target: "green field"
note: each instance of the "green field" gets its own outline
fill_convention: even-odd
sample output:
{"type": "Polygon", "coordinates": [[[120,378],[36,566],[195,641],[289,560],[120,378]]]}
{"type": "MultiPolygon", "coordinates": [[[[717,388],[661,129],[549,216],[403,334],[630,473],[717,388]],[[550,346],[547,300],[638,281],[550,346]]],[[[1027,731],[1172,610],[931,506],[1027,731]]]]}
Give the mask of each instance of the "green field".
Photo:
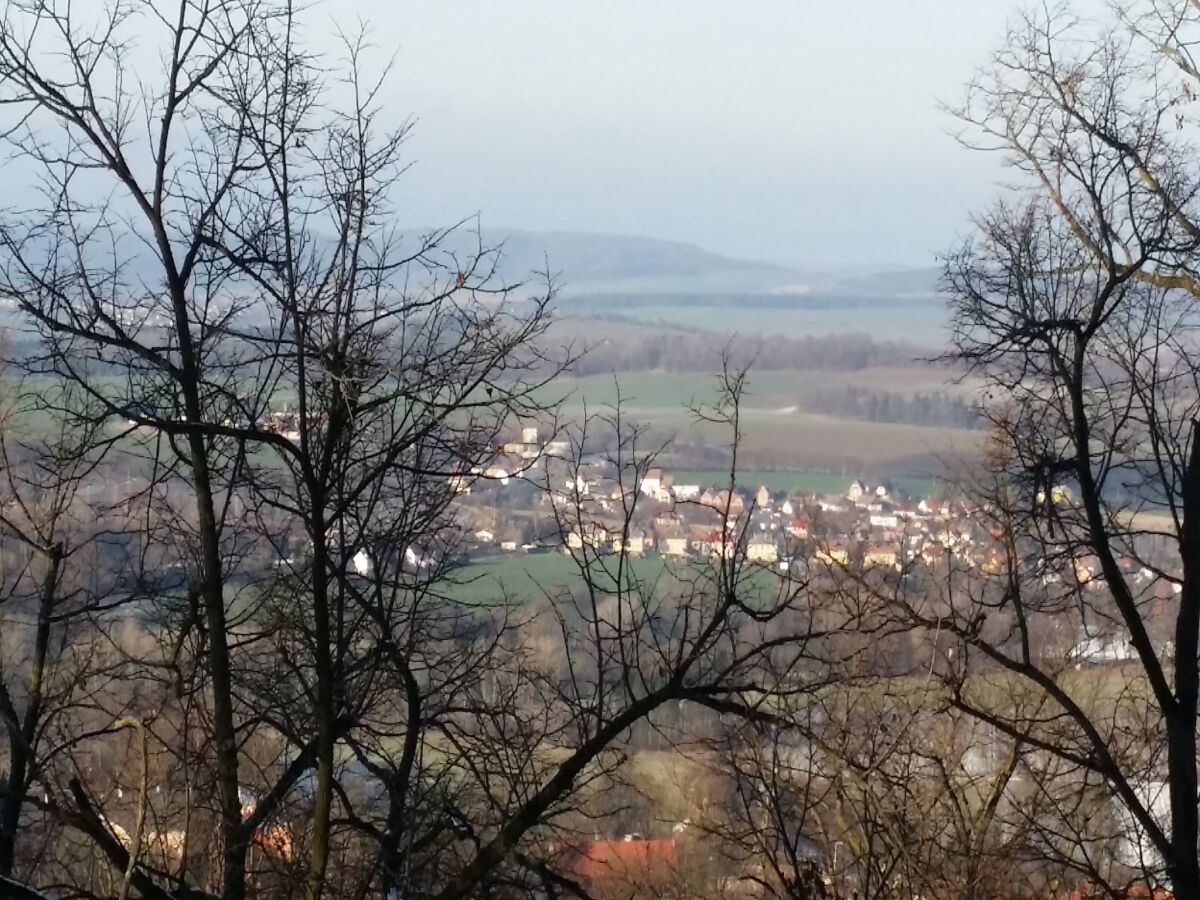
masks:
{"type": "MultiPolygon", "coordinates": [[[[445,590],[447,595],[460,602],[481,605],[510,601],[522,603],[560,594],[562,588],[582,583],[581,571],[572,557],[560,551],[542,551],[534,553],[515,553],[469,564],[454,574],[455,584],[445,590]]],[[[668,572],[668,563],[656,554],[644,558],[627,560],[633,576],[650,584],[668,572]]],[[[617,559],[608,558],[615,569],[617,559]]],[[[603,574],[597,569],[597,577],[603,574]]]]}
{"type": "MultiPolygon", "coordinates": [[[[692,403],[711,403],[719,397],[716,377],[687,373],[655,372],[636,372],[617,375],[592,375],[581,377],[562,377],[550,388],[546,389],[547,399],[565,398],[564,411],[579,413],[585,406],[596,413],[605,407],[612,407],[619,399],[625,408],[639,414],[655,413],[691,416],[687,408],[692,403]]],[[[744,401],[747,410],[772,410],[794,406],[812,375],[800,372],[758,372],[750,376],[744,401]]]]}
{"type": "MultiPolygon", "coordinates": [[[[578,565],[571,556],[560,551],[542,551],[534,553],[514,553],[471,563],[456,572],[452,584],[441,589],[446,596],[461,603],[482,606],[508,604],[522,606],[548,598],[561,599],[564,590],[582,586],[584,582],[578,565]]],[[[712,571],[707,561],[696,559],[667,560],[655,554],[639,558],[626,557],[623,578],[636,578],[643,590],[663,596],[676,589],[707,579],[712,571]]],[[[745,570],[746,581],[741,582],[753,591],[763,590],[773,594],[782,582],[770,567],[756,567],[745,570]]],[[[612,588],[612,581],[604,581],[615,573],[619,558],[606,556],[591,569],[590,575],[599,586],[612,588]]]]}
{"type": "Polygon", "coordinates": [[[730,333],[798,338],[834,334],[857,333],[866,334],[877,340],[892,340],[937,347],[944,346],[948,337],[945,306],[939,303],[917,306],[904,304],[852,305],[844,308],[830,307],[806,308],[799,306],[790,308],[748,307],[742,306],[662,304],[647,303],[623,306],[615,310],[623,319],[634,319],[662,327],[685,327],[720,333],[730,333]]]}
{"type": "MultiPolygon", "coordinates": [[[[754,490],[763,485],[773,492],[812,494],[819,496],[843,494],[859,472],[835,473],[819,471],[804,471],[770,470],[766,471],[744,470],[737,473],[737,487],[743,490],[754,490]]],[[[729,470],[669,469],[677,484],[696,484],[719,487],[729,485],[729,470]]],[[[898,476],[884,479],[896,490],[918,498],[934,495],[942,484],[938,479],[898,476]]]]}
{"type": "MultiPolygon", "coordinates": [[[[741,411],[743,468],[797,472],[827,472],[854,475],[870,471],[893,476],[926,476],[941,469],[941,462],[974,454],[982,432],[943,427],[874,422],[810,413],[803,409],[804,396],[818,383],[825,387],[849,384],[886,383],[901,391],[907,376],[916,390],[928,389],[931,381],[944,378],[938,371],[922,368],[841,373],[764,372],[751,375],[741,411]]],[[[698,421],[690,406],[716,399],[715,380],[695,375],[655,372],[563,378],[545,392],[544,400],[563,399],[561,410],[567,419],[578,418],[585,410],[598,415],[612,408],[619,396],[626,421],[638,422],[683,440],[723,450],[730,446],[732,435],[727,427],[698,421]]]]}

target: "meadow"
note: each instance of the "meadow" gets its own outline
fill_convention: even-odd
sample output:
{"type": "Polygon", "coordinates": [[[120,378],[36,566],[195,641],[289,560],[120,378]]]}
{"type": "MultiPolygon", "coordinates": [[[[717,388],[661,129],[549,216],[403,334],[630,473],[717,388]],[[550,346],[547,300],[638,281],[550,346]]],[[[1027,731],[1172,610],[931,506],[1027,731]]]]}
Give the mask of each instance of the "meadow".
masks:
{"type": "MultiPolygon", "coordinates": [[[[480,606],[499,606],[509,603],[522,607],[543,600],[564,598],[564,589],[582,587],[583,581],[579,566],[572,556],[559,549],[543,549],[529,553],[510,553],[472,561],[455,571],[449,583],[438,589],[460,604],[480,606]]],[[[703,559],[668,559],[653,553],[643,557],[625,557],[622,578],[627,590],[634,579],[644,593],[658,595],[689,590],[690,585],[707,582],[715,571],[714,565],[703,559]]],[[[768,592],[773,596],[785,582],[772,567],[755,566],[744,570],[742,584],[751,590],[768,592]]],[[[588,573],[600,590],[612,590],[618,562],[617,556],[604,556],[600,563],[593,563],[588,573]]]]}
{"type": "Polygon", "coordinates": [[[623,306],[616,312],[622,319],[639,321],[664,328],[681,327],[721,333],[773,335],[792,337],[853,333],[869,335],[877,340],[903,341],[938,347],[946,345],[948,333],[945,304],[937,300],[922,304],[890,303],[885,300],[875,304],[856,304],[845,307],[799,305],[784,308],[713,305],[688,305],[648,302],[623,306]]]}
{"type": "MultiPolygon", "coordinates": [[[[894,391],[932,390],[945,383],[945,376],[927,366],[908,369],[865,370],[850,372],[752,372],[740,412],[742,436],[740,447],[746,471],[820,472],[853,475],[865,473],[926,478],[949,463],[975,453],[981,433],[946,427],[863,421],[804,411],[804,397],[815,389],[849,385],[885,386],[894,391]]],[[[717,400],[717,380],[685,373],[641,372],[560,379],[544,396],[547,401],[562,400],[562,411],[568,420],[612,409],[620,397],[624,416],[674,436],[683,445],[702,445],[718,451],[729,447],[732,435],[726,427],[697,420],[693,407],[717,400]]]]}

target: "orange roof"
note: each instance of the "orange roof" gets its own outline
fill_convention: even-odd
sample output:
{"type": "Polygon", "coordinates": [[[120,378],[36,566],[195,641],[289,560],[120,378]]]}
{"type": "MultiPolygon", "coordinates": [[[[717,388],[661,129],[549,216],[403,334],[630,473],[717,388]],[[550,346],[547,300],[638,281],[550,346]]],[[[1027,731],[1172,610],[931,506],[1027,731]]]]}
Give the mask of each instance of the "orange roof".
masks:
{"type": "MultiPolygon", "coordinates": [[[[1131,900],[1172,900],[1173,894],[1165,888],[1156,887],[1151,890],[1145,883],[1137,882],[1122,891],[1118,891],[1118,895],[1131,900]]],[[[1084,884],[1067,895],[1068,900],[1099,900],[1099,898],[1112,896],[1109,892],[1099,887],[1088,884],[1084,884]]]]}
{"type": "Polygon", "coordinates": [[[575,873],[582,881],[593,884],[603,881],[639,881],[647,875],[653,873],[661,873],[674,867],[676,860],[676,843],[670,839],[646,840],[631,840],[622,839],[596,841],[579,847],[581,856],[575,867],[575,873]]]}

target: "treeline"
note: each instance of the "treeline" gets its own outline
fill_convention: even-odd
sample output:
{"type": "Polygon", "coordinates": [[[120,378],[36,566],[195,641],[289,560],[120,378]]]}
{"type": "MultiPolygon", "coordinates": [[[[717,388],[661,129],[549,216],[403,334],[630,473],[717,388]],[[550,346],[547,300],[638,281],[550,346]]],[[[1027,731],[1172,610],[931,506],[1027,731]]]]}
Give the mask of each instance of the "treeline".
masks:
{"type": "Polygon", "coordinates": [[[821,390],[805,398],[804,406],[812,411],[845,418],[859,419],[879,423],[898,423],[951,428],[973,429],[982,427],[984,422],[977,405],[960,396],[943,391],[922,392],[909,394],[890,391],[850,386],[836,389],[821,390]]]}
{"type": "Polygon", "coordinates": [[[877,366],[906,365],[931,357],[932,351],[909,343],[890,341],[875,341],[866,335],[849,333],[798,338],[784,337],[732,337],[704,332],[665,332],[659,329],[647,329],[646,335],[620,341],[608,340],[592,344],[573,368],[576,375],[590,375],[632,371],[711,372],[719,368],[722,353],[728,351],[737,362],[751,364],[755,371],[806,370],[855,371],[877,366]]]}
{"type": "Polygon", "coordinates": [[[802,310],[886,307],[928,308],[931,304],[941,306],[942,302],[933,294],[913,296],[879,296],[867,294],[844,294],[835,292],[802,294],[786,293],[619,293],[613,292],[562,296],[556,303],[560,310],[584,311],[590,315],[595,309],[635,309],[648,306],[657,307],[669,306],[687,308],[713,307],[734,309],[759,308],[786,310],[802,310]]]}

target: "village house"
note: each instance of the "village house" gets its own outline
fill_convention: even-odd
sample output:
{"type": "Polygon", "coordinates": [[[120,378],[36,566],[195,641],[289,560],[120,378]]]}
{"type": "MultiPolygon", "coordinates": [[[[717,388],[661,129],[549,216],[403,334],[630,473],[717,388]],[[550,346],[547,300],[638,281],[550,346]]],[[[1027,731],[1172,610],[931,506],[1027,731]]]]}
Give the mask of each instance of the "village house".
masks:
{"type": "Polygon", "coordinates": [[[691,501],[700,498],[701,494],[701,486],[697,484],[677,484],[672,487],[673,496],[676,501],[691,501]]]}
{"type": "Polygon", "coordinates": [[[850,564],[850,549],[847,543],[841,542],[832,542],[818,547],[814,556],[815,561],[831,567],[844,567],[850,564]]]}
{"type": "Polygon", "coordinates": [[[682,528],[683,522],[679,515],[670,510],[661,512],[653,518],[653,525],[656,532],[661,531],[667,531],[682,528]]]}
{"type": "Polygon", "coordinates": [[[266,417],[263,426],[264,430],[278,435],[293,443],[300,443],[300,419],[298,414],[285,410],[272,413],[266,417]]]}
{"type": "Polygon", "coordinates": [[[873,545],[868,547],[864,555],[864,564],[869,567],[887,567],[897,569],[901,568],[899,552],[894,545],[873,545]]]}
{"type": "Polygon", "coordinates": [[[699,550],[703,555],[713,558],[729,560],[733,558],[736,552],[737,544],[734,536],[724,529],[715,529],[708,532],[703,538],[699,550]]]}
{"type": "Polygon", "coordinates": [[[681,527],[676,526],[656,532],[658,552],[663,556],[680,557],[685,557],[689,555],[688,540],[686,534],[681,527]]]}
{"type": "Polygon", "coordinates": [[[752,537],[747,544],[746,553],[746,559],[751,562],[775,563],[779,557],[778,548],[774,538],[766,534],[760,534],[752,537]]]}
{"type": "Polygon", "coordinates": [[[631,530],[626,537],[620,532],[612,534],[612,552],[618,554],[623,552],[631,556],[641,556],[645,553],[647,541],[644,533],[641,529],[631,530]]]}
{"type": "Polygon", "coordinates": [[[485,478],[497,481],[502,485],[508,485],[510,477],[510,470],[504,466],[496,464],[491,466],[485,470],[483,474],[485,478]]]}
{"type": "Polygon", "coordinates": [[[745,508],[745,501],[739,492],[724,489],[714,492],[706,492],[701,498],[702,504],[723,514],[727,513],[731,517],[735,518],[741,515],[745,508]]]}
{"type": "Polygon", "coordinates": [[[567,550],[580,550],[585,546],[593,548],[599,548],[605,546],[609,540],[609,535],[607,529],[599,523],[578,523],[567,533],[565,543],[567,550]]]}
{"type": "Polygon", "coordinates": [[[1073,569],[1077,585],[1088,586],[1095,582],[1101,573],[1099,558],[1094,555],[1081,555],[1074,558],[1073,563],[1073,569]]]}
{"type": "Polygon", "coordinates": [[[668,895],[672,886],[678,883],[680,876],[677,846],[674,839],[647,840],[635,835],[627,835],[621,840],[597,840],[572,849],[574,858],[568,862],[573,879],[595,896],[608,897],[636,898],[668,895]]]}
{"type": "Polygon", "coordinates": [[[881,509],[872,513],[869,517],[869,524],[874,528],[893,529],[899,528],[900,523],[900,518],[894,513],[885,511],[881,509]]]}
{"type": "Polygon", "coordinates": [[[983,556],[980,568],[985,574],[992,575],[997,575],[1006,571],[1008,564],[1008,555],[1006,550],[1001,546],[992,546],[987,549],[983,556]]]}
{"type": "Polygon", "coordinates": [[[591,491],[591,486],[581,473],[576,473],[573,477],[566,479],[563,483],[564,488],[567,493],[580,497],[584,497],[590,495],[591,491]]]}
{"type": "Polygon", "coordinates": [[[946,551],[944,545],[938,541],[935,540],[926,542],[920,553],[921,559],[929,566],[935,566],[943,562],[946,558],[946,551]]]}
{"type": "Polygon", "coordinates": [[[663,485],[663,478],[664,474],[662,468],[650,468],[640,482],[639,489],[643,495],[650,497],[656,498],[663,485]]]}

